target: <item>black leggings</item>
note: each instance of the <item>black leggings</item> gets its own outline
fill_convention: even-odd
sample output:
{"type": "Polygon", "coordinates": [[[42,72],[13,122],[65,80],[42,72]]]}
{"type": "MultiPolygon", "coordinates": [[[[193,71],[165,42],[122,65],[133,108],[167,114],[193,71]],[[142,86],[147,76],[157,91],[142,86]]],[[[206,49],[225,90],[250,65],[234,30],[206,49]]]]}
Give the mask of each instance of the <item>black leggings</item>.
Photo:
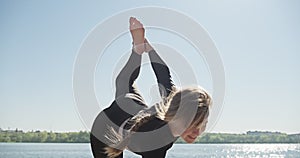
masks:
{"type": "MultiPolygon", "coordinates": [[[[115,99],[113,103],[107,108],[102,111],[97,117],[94,122],[90,137],[91,146],[93,154],[95,158],[106,158],[107,156],[104,152],[104,147],[107,147],[107,145],[98,139],[103,137],[105,133],[105,129],[109,123],[107,124],[105,120],[107,116],[116,126],[120,127],[123,122],[134,115],[139,111],[147,107],[142,97],[137,90],[134,83],[138,76],[140,71],[141,61],[142,56],[132,51],[128,61],[118,75],[116,79],[116,90],[115,99]],[[120,106],[127,108],[130,108],[131,113],[125,112],[120,106]],[[132,99],[135,104],[132,104],[132,99]]],[[[152,68],[156,76],[157,81],[159,85],[159,90],[161,97],[167,97],[173,89],[174,85],[172,81],[169,69],[163,60],[158,55],[155,50],[151,50],[148,54],[150,58],[152,68]]],[[[123,158],[123,153],[118,156],[118,158],[123,158]]]]}
{"type": "MultiPolygon", "coordinates": [[[[123,95],[128,93],[132,93],[136,94],[141,97],[141,95],[140,95],[135,87],[134,81],[136,80],[138,76],[140,71],[141,61],[142,56],[132,51],[131,55],[125,66],[123,68],[119,74],[116,79],[116,94],[115,96],[116,98],[123,95]]],[[[160,86],[160,93],[162,97],[164,97],[168,96],[172,89],[174,85],[172,81],[169,69],[165,63],[159,56],[155,50],[151,50],[148,54],[151,62],[151,65],[155,73],[157,81],[160,86]]]]}

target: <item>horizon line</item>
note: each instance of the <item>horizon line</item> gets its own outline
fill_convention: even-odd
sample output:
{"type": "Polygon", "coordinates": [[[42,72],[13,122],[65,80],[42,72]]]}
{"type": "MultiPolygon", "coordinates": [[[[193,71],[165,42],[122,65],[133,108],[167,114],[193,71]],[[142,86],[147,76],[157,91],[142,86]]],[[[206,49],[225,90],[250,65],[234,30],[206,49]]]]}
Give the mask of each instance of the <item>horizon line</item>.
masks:
{"type": "MultiPolygon", "coordinates": [[[[81,132],[91,132],[87,130],[64,130],[66,131],[58,130],[44,130],[38,129],[32,130],[34,129],[29,130],[25,130],[17,128],[13,129],[8,128],[6,129],[0,128],[0,132],[4,131],[8,131],[13,132],[11,131],[26,132],[47,132],[60,133],[64,133],[81,132]]],[[[277,131],[265,130],[247,130],[249,131],[241,132],[203,132],[204,135],[204,133],[217,134],[247,134],[249,132],[266,133],[276,133],[292,135],[295,134],[300,134],[300,132],[290,133],[277,131]]]]}

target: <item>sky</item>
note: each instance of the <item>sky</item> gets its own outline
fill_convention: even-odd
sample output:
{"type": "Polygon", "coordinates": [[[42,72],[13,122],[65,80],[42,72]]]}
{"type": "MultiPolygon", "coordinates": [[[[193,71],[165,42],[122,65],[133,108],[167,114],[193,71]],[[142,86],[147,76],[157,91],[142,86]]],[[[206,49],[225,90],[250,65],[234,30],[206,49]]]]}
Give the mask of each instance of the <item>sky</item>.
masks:
{"type": "MultiPolygon", "coordinates": [[[[205,28],[217,47],[225,69],[226,88],[225,98],[219,118],[211,132],[243,133],[250,130],[269,131],[276,131],[288,133],[300,133],[299,119],[300,103],[299,97],[300,63],[296,61],[300,58],[300,17],[300,2],[296,0],[247,0],[241,1],[237,0],[221,1],[212,0],[183,2],[179,0],[161,1],[108,1],[104,3],[100,1],[40,1],[34,0],[22,1],[14,0],[10,1],[0,1],[0,115],[0,128],[7,129],[62,131],[74,131],[87,130],[78,112],[73,96],[72,82],[74,63],[81,45],[84,40],[95,27],[105,20],[125,10],[149,6],[173,9],[188,16],[205,28]]],[[[128,32],[116,39],[105,51],[103,57],[99,60],[95,74],[95,90],[97,98],[102,106],[108,105],[113,99],[112,81],[115,74],[122,63],[120,59],[127,57],[131,46],[130,36],[128,32]]],[[[197,81],[211,93],[212,89],[210,74],[202,58],[192,56],[193,49],[177,35],[163,30],[147,29],[146,33],[148,39],[155,43],[163,43],[181,52],[191,64],[197,74],[197,81]]],[[[155,82],[149,65],[145,64],[137,83],[146,101],[150,104],[155,100],[152,94],[155,82]]],[[[178,83],[175,68],[172,72],[175,83],[178,83]]],[[[144,19],[138,15],[132,15],[139,18],[144,19]]]]}

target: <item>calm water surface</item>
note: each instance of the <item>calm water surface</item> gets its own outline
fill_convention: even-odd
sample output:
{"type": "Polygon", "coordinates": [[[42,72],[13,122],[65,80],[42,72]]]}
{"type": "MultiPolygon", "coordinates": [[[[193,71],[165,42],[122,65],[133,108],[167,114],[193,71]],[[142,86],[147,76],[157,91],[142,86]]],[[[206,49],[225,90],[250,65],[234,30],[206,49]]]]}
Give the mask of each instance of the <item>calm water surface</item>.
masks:
{"type": "MultiPolygon", "coordinates": [[[[255,157],[259,158],[270,157],[285,157],[300,158],[300,144],[176,144],[168,151],[167,158],[198,158],[202,157],[206,158],[215,157],[217,158],[222,157],[255,157]]],[[[0,158],[92,158],[92,156],[89,144],[78,144],[50,143],[0,143],[0,158]]],[[[124,156],[126,158],[139,158],[140,156],[133,154],[129,151],[125,151],[124,156]]]]}

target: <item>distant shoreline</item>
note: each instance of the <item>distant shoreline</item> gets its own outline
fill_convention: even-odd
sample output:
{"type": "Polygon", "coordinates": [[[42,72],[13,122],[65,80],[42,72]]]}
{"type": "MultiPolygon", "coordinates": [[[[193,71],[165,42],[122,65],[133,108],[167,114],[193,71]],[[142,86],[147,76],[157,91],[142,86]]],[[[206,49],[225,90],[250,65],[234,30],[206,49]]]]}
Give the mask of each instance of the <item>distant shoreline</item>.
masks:
{"type": "MultiPolygon", "coordinates": [[[[198,142],[190,144],[188,143],[180,143],[176,142],[173,144],[188,145],[194,145],[198,144],[207,145],[232,145],[239,144],[237,145],[244,144],[300,144],[300,143],[204,143],[198,142]]],[[[77,142],[0,142],[0,144],[90,144],[90,142],[79,142],[81,143],[77,142]]]]}
{"type": "MultiPolygon", "coordinates": [[[[249,131],[244,134],[239,134],[217,133],[205,133],[201,136],[194,142],[197,144],[287,144],[296,144],[300,143],[300,134],[289,134],[277,132],[271,132],[265,131],[267,132],[257,131],[249,131]]],[[[0,142],[7,143],[11,143],[9,142],[16,143],[89,143],[89,132],[85,131],[75,132],[60,132],[34,131],[24,132],[21,130],[15,129],[17,130],[4,130],[0,129],[0,142]]],[[[175,143],[182,144],[186,144],[183,140],[179,138],[175,143]]]]}

